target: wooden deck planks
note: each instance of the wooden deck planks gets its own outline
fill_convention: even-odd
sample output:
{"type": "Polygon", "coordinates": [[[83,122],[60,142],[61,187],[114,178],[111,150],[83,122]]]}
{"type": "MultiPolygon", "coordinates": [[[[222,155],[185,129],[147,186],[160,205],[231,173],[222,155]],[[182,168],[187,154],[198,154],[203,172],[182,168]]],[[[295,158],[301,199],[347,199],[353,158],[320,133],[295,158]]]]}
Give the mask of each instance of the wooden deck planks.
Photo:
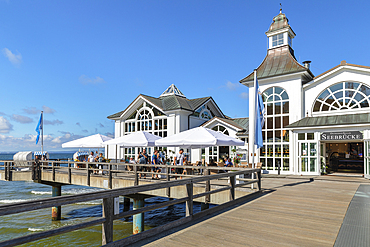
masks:
{"type": "Polygon", "coordinates": [[[301,179],[281,179],[271,178],[263,179],[262,187],[267,190],[275,190],[260,198],[213,217],[164,237],[153,241],[145,246],[333,246],[349,204],[360,183],[369,183],[364,178],[350,178],[348,182],[345,177],[336,177],[335,179],[323,180],[316,180],[312,182],[308,182],[301,179]]]}

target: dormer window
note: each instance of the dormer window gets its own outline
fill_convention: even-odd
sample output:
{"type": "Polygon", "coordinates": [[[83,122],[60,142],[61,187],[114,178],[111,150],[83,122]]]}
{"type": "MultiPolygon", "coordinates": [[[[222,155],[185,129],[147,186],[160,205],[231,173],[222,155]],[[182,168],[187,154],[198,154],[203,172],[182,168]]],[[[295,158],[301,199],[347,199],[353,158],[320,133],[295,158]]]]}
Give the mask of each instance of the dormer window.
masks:
{"type": "Polygon", "coordinates": [[[278,46],[283,44],[284,42],[284,36],[281,32],[281,34],[274,35],[272,38],[272,47],[278,46]]]}

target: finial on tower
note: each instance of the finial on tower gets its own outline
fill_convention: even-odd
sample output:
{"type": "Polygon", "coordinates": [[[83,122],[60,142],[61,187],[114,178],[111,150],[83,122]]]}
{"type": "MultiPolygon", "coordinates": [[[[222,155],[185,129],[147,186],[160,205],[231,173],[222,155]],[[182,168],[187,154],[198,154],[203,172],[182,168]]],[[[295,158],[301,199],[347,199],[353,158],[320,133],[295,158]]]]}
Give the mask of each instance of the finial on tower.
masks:
{"type": "Polygon", "coordinates": [[[282,4],[280,2],[280,13],[282,13],[282,4]]]}

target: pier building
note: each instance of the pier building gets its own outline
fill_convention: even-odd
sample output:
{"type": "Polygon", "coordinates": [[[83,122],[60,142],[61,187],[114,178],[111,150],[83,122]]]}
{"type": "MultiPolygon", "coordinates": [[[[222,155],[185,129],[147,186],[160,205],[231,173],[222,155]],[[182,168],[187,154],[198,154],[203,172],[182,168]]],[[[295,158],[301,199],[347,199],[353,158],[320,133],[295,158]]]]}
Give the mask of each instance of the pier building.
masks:
{"type": "MultiPolygon", "coordinates": [[[[115,121],[115,138],[137,131],[147,131],[153,134],[163,137],[167,137],[195,127],[203,126],[223,133],[235,137],[242,138],[247,143],[248,118],[239,118],[233,119],[226,116],[218,106],[212,97],[205,97],[192,99],[188,99],[173,83],[158,97],[154,97],[141,94],[124,110],[107,117],[115,121]]],[[[223,157],[233,155],[232,151],[235,147],[213,147],[201,149],[191,149],[191,162],[196,162],[204,159],[207,163],[211,158],[217,161],[223,157]]],[[[141,150],[141,148],[121,148],[117,149],[117,158],[136,157],[141,150]]],[[[158,148],[171,156],[178,150],[173,148],[158,148]]],[[[110,146],[108,152],[110,158],[116,157],[116,147],[110,146]]],[[[146,148],[149,154],[153,153],[154,148],[146,148]]],[[[238,148],[243,152],[247,147],[238,148]]],[[[248,155],[244,155],[245,160],[248,155]]]]}
{"type": "MultiPolygon", "coordinates": [[[[285,14],[280,11],[273,19],[272,23],[266,33],[268,41],[267,55],[257,69],[257,77],[266,110],[265,123],[263,130],[264,145],[255,155],[262,163],[262,168],[265,173],[277,173],[305,175],[319,175],[328,171],[343,172],[360,172],[369,178],[370,126],[370,67],[348,63],[344,60],[337,66],[315,77],[310,69],[310,61],[306,61],[300,64],[295,57],[293,46],[293,40],[296,36],[285,14]]],[[[239,82],[248,87],[250,92],[254,92],[254,73],[252,72],[239,82]]],[[[250,93],[249,102],[249,112],[253,112],[254,95],[250,93]]],[[[254,136],[254,127],[249,126],[249,135],[254,136]]],[[[250,116],[248,121],[253,122],[256,117],[250,116]]],[[[249,151],[253,148],[253,143],[249,143],[249,151]]],[[[250,151],[249,156],[253,155],[250,151]]]]}

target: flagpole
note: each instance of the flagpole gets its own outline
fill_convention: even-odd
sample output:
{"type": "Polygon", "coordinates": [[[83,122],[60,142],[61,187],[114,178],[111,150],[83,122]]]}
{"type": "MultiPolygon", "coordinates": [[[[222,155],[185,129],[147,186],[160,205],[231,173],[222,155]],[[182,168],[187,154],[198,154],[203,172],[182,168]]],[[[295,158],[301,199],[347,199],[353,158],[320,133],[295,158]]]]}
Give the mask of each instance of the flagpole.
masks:
{"type": "Polygon", "coordinates": [[[256,135],[255,131],[256,129],[257,113],[256,108],[257,110],[257,87],[257,71],[255,68],[254,73],[254,98],[253,113],[252,113],[254,117],[253,126],[253,131],[252,148],[252,168],[255,168],[255,135],[256,135]]]}
{"type": "Polygon", "coordinates": [[[41,157],[43,157],[43,111],[41,111],[41,119],[42,117],[41,122],[41,157]]]}

